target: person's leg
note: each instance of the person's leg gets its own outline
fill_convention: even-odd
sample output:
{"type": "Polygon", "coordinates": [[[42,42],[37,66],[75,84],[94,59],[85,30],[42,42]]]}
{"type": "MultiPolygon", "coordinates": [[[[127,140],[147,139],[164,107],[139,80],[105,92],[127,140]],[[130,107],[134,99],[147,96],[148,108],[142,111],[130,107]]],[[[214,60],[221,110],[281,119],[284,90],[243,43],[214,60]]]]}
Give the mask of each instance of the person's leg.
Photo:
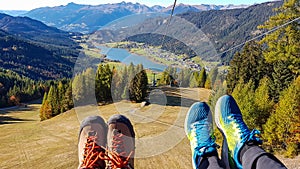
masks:
{"type": "Polygon", "coordinates": [[[78,168],[81,169],[86,169],[90,168],[99,169],[103,169],[106,167],[104,159],[100,157],[105,157],[105,149],[103,148],[106,144],[107,130],[107,126],[103,119],[101,117],[97,116],[89,116],[82,121],[80,127],[78,142],[78,150],[79,164],[78,168]]]}
{"type": "Polygon", "coordinates": [[[134,164],[135,142],[135,133],[133,129],[133,127],[129,119],[122,115],[113,115],[108,121],[108,125],[107,142],[109,153],[111,154],[110,157],[109,161],[108,166],[112,168],[134,168],[134,164]]]}
{"type": "Polygon", "coordinates": [[[233,97],[228,95],[220,97],[217,103],[215,109],[215,118],[216,124],[224,137],[223,147],[222,154],[222,160],[226,163],[226,168],[253,169],[251,168],[262,169],[269,169],[267,168],[277,169],[286,168],[280,161],[270,154],[265,152],[263,149],[258,146],[262,141],[254,135],[260,133],[256,130],[250,131],[242,119],[242,115],[238,106],[233,97]]]}
{"type": "Polygon", "coordinates": [[[212,115],[210,111],[209,107],[206,103],[202,102],[197,102],[192,105],[189,110],[186,116],[185,123],[184,128],[185,126],[185,132],[189,140],[191,145],[192,155],[192,163],[194,169],[198,168],[203,169],[219,169],[223,168],[221,162],[218,157],[215,140],[213,133],[212,115]]]}
{"type": "Polygon", "coordinates": [[[253,169],[251,168],[260,169],[286,169],[286,168],[276,157],[271,154],[266,152],[260,147],[256,144],[252,142],[247,142],[242,148],[240,152],[240,160],[242,163],[243,168],[248,169],[253,169]]]}

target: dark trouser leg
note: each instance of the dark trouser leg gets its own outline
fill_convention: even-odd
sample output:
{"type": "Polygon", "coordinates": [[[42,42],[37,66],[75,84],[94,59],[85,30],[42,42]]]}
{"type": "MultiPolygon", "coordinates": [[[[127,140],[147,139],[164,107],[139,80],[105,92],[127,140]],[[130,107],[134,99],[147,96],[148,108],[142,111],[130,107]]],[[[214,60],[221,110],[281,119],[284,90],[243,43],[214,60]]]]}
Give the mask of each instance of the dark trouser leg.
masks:
{"type": "Polygon", "coordinates": [[[242,165],[244,169],[286,169],[286,168],[276,157],[271,154],[264,151],[263,149],[256,145],[250,145],[245,144],[241,151],[241,157],[242,165]]]}
{"type": "Polygon", "coordinates": [[[203,157],[198,160],[198,163],[197,168],[200,169],[225,169],[224,165],[223,164],[219,158],[218,159],[218,155],[216,151],[215,153],[214,153],[210,156],[203,157]]]}

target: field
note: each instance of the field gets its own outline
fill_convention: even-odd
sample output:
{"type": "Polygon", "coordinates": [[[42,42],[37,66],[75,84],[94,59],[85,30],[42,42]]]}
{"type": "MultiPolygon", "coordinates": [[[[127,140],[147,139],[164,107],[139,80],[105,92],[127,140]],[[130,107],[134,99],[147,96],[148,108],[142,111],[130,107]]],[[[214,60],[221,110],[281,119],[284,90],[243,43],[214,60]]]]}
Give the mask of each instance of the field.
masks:
{"type": "MultiPolygon", "coordinates": [[[[72,110],[46,121],[40,122],[38,112],[41,104],[30,103],[27,108],[16,108],[0,111],[0,150],[1,154],[0,159],[0,169],[17,168],[45,168],[49,169],[60,168],[75,168],[78,166],[77,145],[77,139],[80,120],[90,114],[96,114],[100,115],[106,120],[113,114],[119,113],[124,114],[129,117],[133,124],[136,134],[137,145],[136,151],[137,157],[135,161],[135,168],[140,169],[151,168],[192,168],[191,163],[191,154],[188,140],[184,137],[183,126],[185,115],[190,105],[196,101],[207,101],[210,91],[205,89],[175,88],[164,87],[153,91],[150,95],[150,100],[154,104],[141,108],[139,104],[135,104],[124,101],[102,106],[91,106],[81,107],[72,110]]],[[[299,156],[295,159],[281,159],[287,164],[289,168],[296,168],[300,160],[299,156]]]]}

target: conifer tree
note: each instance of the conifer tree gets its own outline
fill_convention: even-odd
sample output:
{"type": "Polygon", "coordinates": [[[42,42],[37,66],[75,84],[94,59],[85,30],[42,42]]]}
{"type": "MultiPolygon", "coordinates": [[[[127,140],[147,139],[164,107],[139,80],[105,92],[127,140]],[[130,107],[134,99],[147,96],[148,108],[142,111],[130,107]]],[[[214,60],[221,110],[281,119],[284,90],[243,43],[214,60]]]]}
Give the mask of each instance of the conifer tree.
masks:
{"type": "Polygon", "coordinates": [[[300,130],[296,130],[300,123],[300,108],[299,110],[300,104],[300,77],[298,77],[291,86],[290,86],[281,93],[277,107],[275,113],[272,114],[264,127],[264,138],[269,145],[274,146],[279,146],[284,144],[289,146],[289,144],[295,144],[299,146],[298,138],[300,130]]]}
{"type": "Polygon", "coordinates": [[[235,87],[233,93],[232,91],[232,95],[235,99],[242,113],[243,117],[244,120],[248,127],[253,129],[257,127],[255,118],[251,118],[256,115],[257,110],[255,106],[254,91],[254,85],[252,81],[249,82],[245,84],[243,82],[237,83],[239,84],[235,87]]]}
{"type": "Polygon", "coordinates": [[[211,80],[209,76],[206,78],[206,79],[204,87],[207,89],[211,89],[212,87],[211,80]]]}
{"type": "Polygon", "coordinates": [[[66,91],[63,98],[62,104],[63,112],[69,110],[74,107],[74,105],[72,95],[72,83],[70,82],[66,88],[66,91]]]}
{"type": "Polygon", "coordinates": [[[189,79],[190,82],[189,86],[192,88],[198,87],[198,83],[199,85],[198,81],[199,77],[199,73],[197,72],[193,72],[190,77],[190,81],[189,79]]]}
{"type": "Polygon", "coordinates": [[[50,89],[48,93],[47,100],[48,104],[51,106],[52,114],[51,116],[53,117],[59,114],[60,114],[60,108],[58,100],[57,87],[56,89],[55,85],[51,85],[50,89]]]}
{"type": "Polygon", "coordinates": [[[269,86],[270,80],[266,77],[260,81],[260,85],[258,87],[255,91],[254,100],[254,106],[256,107],[256,111],[253,115],[252,117],[254,120],[255,124],[255,128],[261,130],[264,128],[262,127],[266,122],[270,115],[273,110],[274,103],[272,99],[270,98],[269,93],[269,86]]]}
{"type": "Polygon", "coordinates": [[[129,83],[128,74],[127,66],[124,66],[124,68],[122,72],[121,81],[122,82],[121,85],[120,89],[122,92],[121,97],[122,99],[126,99],[130,98],[128,96],[128,88],[129,84],[127,83],[129,83]]]}
{"type": "Polygon", "coordinates": [[[262,50],[260,45],[256,42],[251,42],[246,44],[241,52],[236,53],[233,59],[230,63],[230,68],[226,79],[227,81],[229,91],[232,92],[234,88],[239,82],[244,81],[242,82],[247,83],[251,80],[256,88],[257,88],[261,79],[265,76],[269,76],[270,68],[270,66],[266,63],[264,58],[262,54],[262,50]]]}
{"type": "Polygon", "coordinates": [[[279,96],[281,91],[282,91],[289,86],[292,81],[294,80],[295,76],[291,71],[291,70],[287,68],[288,66],[285,62],[278,60],[280,61],[274,62],[273,66],[272,79],[272,80],[270,84],[271,97],[273,98],[275,102],[278,102],[279,96]]]}
{"type": "Polygon", "coordinates": [[[213,68],[212,68],[210,72],[209,71],[209,75],[211,80],[211,86],[214,86],[216,79],[218,75],[218,67],[217,66],[213,68]]]}
{"type": "Polygon", "coordinates": [[[137,74],[131,82],[129,88],[129,96],[130,100],[136,102],[140,102],[144,100],[146,98],[147,94],[147,90],[148,80],[147,75],[145,71],[146,70],[142,70],[141,72],[137,74]]]}
{"type": "Polygon", "coordinates": [[[47,93],[45,93],[43,98],[42,105],[39,112],[40,113],[39,117],[40,116],[41,121],[46,120],[45,107],[45,103],[47,99],[47,93]]]}
{"type": "Polygon", "coordinates": [[[203,69],[200,71],[198,82],[198,87],[204,88],[205,86],[205,84],[207,77],[205,68],[201,68],[203,69]]]}
{"type": "Polygon", "coordinates": [[[96,98],[98,102],[105,101],[103,102],[111,101],[111,86],[112,76],[112,72],[110,69],[109,65],[108,64],[106,65],[99,65],[97,70],[95,82],[96,98]]]}
{"type": "MultiPolygon", "coordinates": [[[[295,21],[288,24],[267,35],[260,42],[268,46],[264,52],[264,56],[269,63],[273,63],[279,61],[286,62],[288,68],[292,73],[290,76],[294,76],[292,74],[299,75],[300,73],[300,28],[299,30],[300,25],[299,21],[295,21]]],[[[295,19],[300,17],[300,6],[299,0],[289,0],[284,2],[283,6],[277,9],[278,14],[272,17],[263,25],[258,27],[267,30],[272,30],[276,27],[281,26],[295,19]]]]}
{"type": "Polygon", "coordinates": [[[113,97],[114,101],[121,100],[121,96],[123,92],[123,88],[122,86],[123,84],[122,79],[120,74],[115,67],[114,67],[112,71],[113,75],[111,87],[112,99],[113,97]]]}
{"type": "MultiPolygon", "coordinates": [[[[84,85],[84,81],[83,74],[79,74],[75,76],[72,84],[72,92],[74,99],[75,102],[79,104],[84,101],[84,91],[85,93],[84,88],[85,88],[84,85]]],[[[96,82],[96,88],[97,86],[98,82],[97,84],[96,82]]],[[[96,80],[97,82],[97,79],[96,80]]]]}

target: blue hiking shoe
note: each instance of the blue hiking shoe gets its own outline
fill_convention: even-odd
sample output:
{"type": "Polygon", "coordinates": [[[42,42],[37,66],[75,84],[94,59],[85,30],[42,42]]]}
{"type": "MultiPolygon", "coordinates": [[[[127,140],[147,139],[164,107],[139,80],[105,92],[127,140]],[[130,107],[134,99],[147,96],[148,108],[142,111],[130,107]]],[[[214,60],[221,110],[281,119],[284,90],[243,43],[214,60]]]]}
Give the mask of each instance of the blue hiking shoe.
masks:
{"type": "Polygon", "coordinates": [[[184,128],[185,126],[185,132],[189,140],[191,145],[192,155],[192,160],[193,168],[196,169],[198,161],[202,159],[199,158],[206,156],[205,155],[211,154],[216,152],[216,147],[218,146],[215,142],[215,138],[213,134],[212,114],[211,113],[209,107],[206,103],[202,102],[197,102],[192,105],[189,110],[186,116],[185,123],[184,128]]]}
{"type": "Polygon", "coordinates": [[[241,150],[245,143],[252,142],[259,144],[261,144],[261,140],[254,136],[260,132],[256,130],[250,131],[247,126],[243,121],[241,112],[236,102],[233,97],[228,95],[224,95],[218,99],[215,109],[215,121],[217,126],[221,132],[223,136],[222,156],[222,160],[223,160],[227,168],[237,168],[242,169],[242,165],[240,159],[241,159],[239,155],[241,150]]]}

